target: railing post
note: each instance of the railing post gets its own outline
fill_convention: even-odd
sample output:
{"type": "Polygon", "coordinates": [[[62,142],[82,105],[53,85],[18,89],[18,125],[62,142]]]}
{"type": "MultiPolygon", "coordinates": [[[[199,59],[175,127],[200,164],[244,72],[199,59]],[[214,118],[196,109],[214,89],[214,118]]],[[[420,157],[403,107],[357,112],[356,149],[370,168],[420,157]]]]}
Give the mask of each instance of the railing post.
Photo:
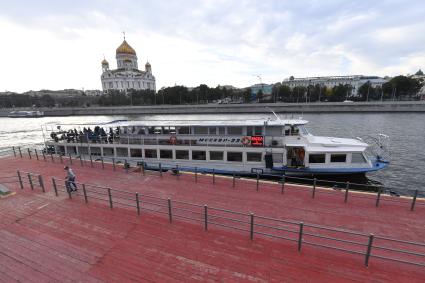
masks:
{"type": "Polygon", "coordinates": [[[198,171],[197,173],[197,167],[195,167],[195,181],[197,184],[198,177],[197,179],[198,176],[197,175],[198,171]]]}
{"type": "Polygon", "coordinates": [[[28,152],[29,159],[33,159],[32,158],[31,152],[29,148],[27,148],[27,152],[28,152]]]}
{"type": "Polygon", "coordinates": [[[39,157],[37,149],[34,149],[37,161],[39,161],[39,157]]]}
{"type": "Polygon", "coordinates": [[[253,240],[254,234],[254,213],[250,213],[250,239],[253,240]]]}
{"type": "Polygon", "coordinates": [[[15,148],[16,147],[12,146],[13,154],[14,152],[14,157],[16,157],[16,153],[15,148]]]}
{"type": "Polygon", "coordinates": [[[80,161],[80,164],[83,168],[84,164],[82,159],[82,155],[81,153],[79,157],[80,161]]]}
{"type": "Polygon", "coordinates": [[[208,228],[208,209],[207,205],[204,205],[204,228],[207,232],[208,228]]]}
{"type": "Polygon", "coordinates": [[[40,187],[42,188],[42,192],[45,193],[45,188],[43,180],[42,175],[38,175],[38,179],[40,187]]]}
{"type": "Polygon", "coordinates": [[[163,176],[162,169],[162,165],[163,164],[159,163],[159,172],[161,179],[163,176]]]}
{"type": "Polygon", "coordinates": [[[93,169],[93,161],[91,153],[90,156],[90,165],[93,169]]]}
{"type": "Polygon", "coordinates": [[[102,155],[101,159],[102,169],[104,169],[104,160],[102,155]]]}
{"type": "Polygon", "coordinates": [[[126,173],[128,173],[128,169],[129,171],[128,166],[129,166],[126,159],[124,161],[124,165],[126,173]]]}
{"type": "Polygon", "coordinates": [[[44,151],[42,151],[43,159],[46,163],[46,157],[44,151]]]}
{"type": "Polygon", "coordinates": [[[59,156],[61,164],[63,164],[63,159],[62,154],[59,154],[59,156]]]}
{"type": "Polygon", "coordinates": [[[371,255],[371,251],[373,243],[374,238],[374,234],[370,234],[369,237],[368,245],[367,246],[367,250],[365,256],[365,266],[368,266],[369,264],[369,260],[371,255]]]}
{"type": "Polygon", "coordinates": [[[31,173],[27,173],[28,178],[31,189],[32,190],[34,190],[34,187],[33,182],[31,177],[31,173]]]}
{"type": "Polygon", "coordinates": [[[212,176],[213,186],[215,183],[215,169],[212,169],[213,177],[212,176]]]}
{"type": "Polygon", "coordinates": [[[413,197],[411,205],[411,209],[409,210],[413,211],[415,206],[416,201],[418,193],[418,189],[416,189],[413,197]]]}
{"type": "Polygon", "coordinates": [[[142,162],[141,165],[141,172],[144,177],[145,175],[145,169],[144,162],[142,162]]]}
{"type": "Polygon", "coordinates": [[[315,177],[313,181],[313,185],[312,198],[314,199],[315,198],[316,186],[317,179],[315,177]]]}
{"type": "Polygon", "coordinates": [[[344,202],[347,203],[348,199],[349,187],[350,184],[347,180],[346,185],[345,194],[344,198],[344,202]]]}
{"type": "Polygon", "coordinates": [[[257,171],[256,182],[256,190],[259,191],[259,174],[257,171]]]}
{"type": "Polygon", "coordinates": [[[303,226],[304,226],[303,222],[300,222],[299,225],[299,229],[298,244],[298,252],[302,251],[301,250],[302,245],[303,231],[303,226]]]}
{"type": "Polygon", "coordinates": [[[20,184],[20,188],[23,189],[24,189],[23,183],[20,171],[18,170],[17,169],[18,180],[20,184]]]}
{"type": "Polygon", "coordinates": [[[285,175],[282,176],[281,185],[281,194],[284,194],[285,178],[285,175]]]}
{"type": "Polygon", "coordinates": [[[137,214],[140,215],[140,204],[139,197],[139,193],[136,193],[135,196],[136,196],[136,200],[137,214]]]}
{"type": "Polygon", "coordinates": [[[172,223],[172,213],[171,200],[169,197],[167,201],[168,203],[168,210],[169,218],[169,222],[172,223]]]}
{"type": "Polygon", "coordinates": [[[51,159],[52,163],[54,163],[54,159],[53,154],[49,154],[51,155],[51,159]]]}
{"type": "Polygon", "coordinates": [[[68,195],[69,199],[72,199],[71,190],[70,185],[68,181],[65,181],[65,183],[66,185],[67,183],[66,188],[68,195]]]}
{"type": "Polygon", "coordinates": [[[381,194],[381,189],[383,188],[379,187],[376,200],[376,204],[375,204],[377,208],[379,205],[381,194]]]}
{"type": "Polygon", "coordinates": [[[74,164],[72,162],[72,160],[71,153],[69,153],[69,157],[70,165],[74,164]]]}
{"type": "Polygon", "coordinates": [[[56,198],[58,196],[58,192],[55,178],[53,176],[52,178],[52,182],[55,194],[56,198]]]}
{"type": "Polygon", "coordinates": [[[232,187],[235,188],[235,172],[233,172],[233,180],[232,187]]]}
{"type": "Polygon", "coordinates": [[[20,156],[21,159],[22,157],[22,152],[20,147],[18,147],[20,156]]]}
{"type": "Polygon", "coordinates": [[[108,190],[108,194],[109,202],[110,209],[113,209],[113,205],[112,198],[111,190],[110,188],[106,189],[108,190]]]}
{"type": "Polygon", "coordinates": [[[113,171],[115,171],[116,170],[115,159],[116,158],[112,158],[113,166],[113,171]]]}
{"type": "Polygon", "coordinates": [[[82,184],[83,192],[85,203],[88,203],[88,198],[85,184],[82,184]]]}

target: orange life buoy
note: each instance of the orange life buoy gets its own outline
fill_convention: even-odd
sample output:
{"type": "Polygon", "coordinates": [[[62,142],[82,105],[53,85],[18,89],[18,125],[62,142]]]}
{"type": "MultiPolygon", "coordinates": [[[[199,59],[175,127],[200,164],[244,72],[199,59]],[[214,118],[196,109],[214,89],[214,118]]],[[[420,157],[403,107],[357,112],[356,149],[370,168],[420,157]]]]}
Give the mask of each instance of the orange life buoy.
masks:
{"type": "Polygon", "coordinates": [[[249,144],[251,140],[250,139],[250,138],[246,136],[241,139],[242,144],[246,146],[247,145],[249,144]]]}
{"type": "Polygon", "coordinates": [[[169,140],[170,144],[175,145],[177,141],[177,139],[175,135],[171,136],[169,140]]]}

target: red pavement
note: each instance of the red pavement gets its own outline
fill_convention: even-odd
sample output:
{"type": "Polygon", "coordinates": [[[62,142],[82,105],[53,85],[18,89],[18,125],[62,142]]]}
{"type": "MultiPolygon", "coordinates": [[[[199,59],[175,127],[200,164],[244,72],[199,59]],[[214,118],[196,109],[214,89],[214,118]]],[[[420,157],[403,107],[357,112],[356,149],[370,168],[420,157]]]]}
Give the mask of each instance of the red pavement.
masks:
{"type": "MultiPolygon", "coordinates": [[[[91,202],[87,205],[79,199],[69,200],[63,193],[57,198],[52,192],[50,178],[64,176],[63,164],[24,159],[5,158],[0,160],[0,177],[14,174],[17,169],[43,174],[48,192],[19,190],[17,184],[12,187],[18,194],[0,200],[0,282],[23,281],[46,282],[58,280],[63,281],[106,281],[110,282],[137,281],[163,282],[200,281],[245,282],[369,282],[422,282],[425,277],[425,268],[372,258],[368,269],[362,264],[365,257],[304,245],[301,254],[297,252],[295,243],[256,236],[253,241],[249,240],[249,234],[213,226],[206,232],[200,224],[175,221],[169,225],[167,216],[146,212],[138,217],[133,208],[115,208],[111,211],[105,203],[91,202]]],[[[313,201],[310,190],[292,186],[285,186],[285,194],[280,194],[280,186],[261,183],[259,192],[255,191],[255,182],[238,180],[234,190],[230,179],[217,177],[213,186],[210,177],[198,175],[198,183],[194,183],[194,175],[185,174],[178,178],[165,173],[162,179],[155,172],[142,177],[140,173],[126,173],[120,168],[113,172],[110,166],[102,170],[99,163],[93,168],[74,163],[73,167],[79,182],[92,183],[147,194],[244,212],[253,212],[260,215],[336,227],[423,243],[425,228],[425,208],[421,200],[412,213],[408,202],[381,201],[380,207],[375,208],[375,199],[350,193],[348,204],[344,204],[343,193],[318,190],[313,201]]]]}

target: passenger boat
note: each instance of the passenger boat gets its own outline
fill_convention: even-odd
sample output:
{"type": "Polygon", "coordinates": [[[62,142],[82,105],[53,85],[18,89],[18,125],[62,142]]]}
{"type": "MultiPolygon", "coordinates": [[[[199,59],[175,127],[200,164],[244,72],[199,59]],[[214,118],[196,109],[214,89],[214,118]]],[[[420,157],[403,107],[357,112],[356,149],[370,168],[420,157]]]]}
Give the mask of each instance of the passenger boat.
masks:
{"type": "Polygon", "coordinates": [[[99,125],[43,125],[46,147],[54,148],[56,152],[68,155],[91,155],[135,165],[143,164],[146,168],[169,169],[177,167],[187,170],[231,174],[294,175],[308,175],[363,174],[385,168],[390,163],[381,152],[386,149],[385,142],[389,137],[380,134],[375,140],[380,152],[368,153],[370,146],[362,139],[313,136],[305,127],[308,122],[302,119],[281,119],[276,115],[275,119],[200,121],[120,121],[99,125]]]}
{"type": "Polygon", "coordinates": [[[15,118],[33,118],[42,117],[44,116],[44,112],[42,111],[11,111],[8,115],[8,117],[15,118]]]}

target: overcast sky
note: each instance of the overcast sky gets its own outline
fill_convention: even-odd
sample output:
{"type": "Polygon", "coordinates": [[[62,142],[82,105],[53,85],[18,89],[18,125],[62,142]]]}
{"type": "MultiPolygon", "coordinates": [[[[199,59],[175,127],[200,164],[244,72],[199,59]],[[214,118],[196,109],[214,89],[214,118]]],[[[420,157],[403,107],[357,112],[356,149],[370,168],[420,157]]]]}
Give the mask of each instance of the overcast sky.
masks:
{"type": "Polygon", "coordinates": [[[40,1],[0,0],[0,91],[18,91],[73,88],[100,89],[101,62],[104,53],[112,68],[116,68],[115,51],[122,41],[122,31],[126,32],[127,41],[136,50],[140,69],[148,59],[157,80],[157,88],[176,84],[194,86],[205,83],[211,86],[230,84],[241,87],[259,83],[257,75],[261,75],[263,82],[270,83],[280,81],[290,76],[346,75],[353,74],[378,75],[382,76],[412,73],[425,66],[425,0],[397,1],[360,1],[338,1],[318,0],[314,1],[258,0],[172,0],[168,1],[150,0],[106,0],[40,1]]]}

